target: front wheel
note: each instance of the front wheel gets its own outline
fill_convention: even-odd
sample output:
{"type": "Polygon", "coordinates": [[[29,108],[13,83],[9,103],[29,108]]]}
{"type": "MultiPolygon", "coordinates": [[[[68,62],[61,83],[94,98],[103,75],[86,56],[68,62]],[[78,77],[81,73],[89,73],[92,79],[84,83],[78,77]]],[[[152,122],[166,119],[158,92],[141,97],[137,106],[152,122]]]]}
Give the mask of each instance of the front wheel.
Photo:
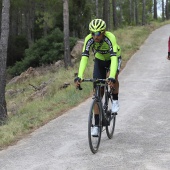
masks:
{"type": "Polygon", "coordinates": [[[98,150],[100,143],[102,128],[101,122],[102,122],[100,103],[95,100],[94,99],[90,109],[88,121],[88,137],[90,150],[95,154],[98,150]],[[92,136],[92,131],[94,127],[98,127],[98,134],[94,136],[93,134],[92,136]],[[98,114],[97,113],[98,118],[96,120],[96,111],[98,114]]]}

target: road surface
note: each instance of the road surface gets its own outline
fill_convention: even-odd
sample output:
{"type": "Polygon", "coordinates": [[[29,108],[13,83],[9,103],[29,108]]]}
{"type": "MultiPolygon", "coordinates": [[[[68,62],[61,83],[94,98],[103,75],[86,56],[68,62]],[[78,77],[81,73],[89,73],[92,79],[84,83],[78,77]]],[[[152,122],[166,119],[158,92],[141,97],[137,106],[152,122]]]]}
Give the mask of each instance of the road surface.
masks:
{"type": "Polygon", "coordinates": [[[170,61],[166,60],[167,50],[167,43],[170,31],[170,25],[166,25],[154,31],[127,64],[125,68],[120,74],[119,78],[120,82],[120,92],[119,99],[121,107],[117,117],[116,127],[114,137],[111,141],[107,137],[105,132],[103,133],[99,150],[97,154],[92,154],[88,146],[87,129],[88,112],[91,101],[91,98],[61,116],[35,131],[26,138],[20,141],[14,146],[9,146],[6,150],[0,151],[0,170],[169,170],[170,168],[170,61]]]}

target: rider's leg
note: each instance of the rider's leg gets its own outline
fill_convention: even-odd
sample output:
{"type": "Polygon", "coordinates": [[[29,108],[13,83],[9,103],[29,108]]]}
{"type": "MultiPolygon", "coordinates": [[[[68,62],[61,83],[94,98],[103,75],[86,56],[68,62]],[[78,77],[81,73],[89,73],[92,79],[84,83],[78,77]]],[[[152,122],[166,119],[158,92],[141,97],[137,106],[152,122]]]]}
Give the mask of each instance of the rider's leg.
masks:
{"type": "Polygon", "coordinates": [[[118,96],[119,92],[119,82],[118,77],[121,65],[121,57],[122,56],[118,57],[118,66],[117,73],[115,77],[116,80],[115,87],[112,93],[113,98],[112,107],[112,112],[114,113],[118,112],[119,108],[118,96]]]}
{"type": "MultiPolygon", "coordinates": [[[[95,122],[95,125],[98,125],[99,123],[99,111],[100,113],[98,105],[96,103],[94,106],[95,122]]],[[[104,94],[104,87],[101,87],[100,92],[101,92],[100,97],[102,98],[104,94]]],[[[95,93],[95,82],[94,84],[94,95],[95,93]]]]}
{"type": "Polygon", "coordinates": [[[118,74],[120,73],[117,73],[115,77],[116,81],[113,92],[113,100],[118,100],[119,89],[119,85],[118,74]]]}
{"type": "MultiPolygon", "coordinates": [[[[106,73],[105,68],[105,61],[102,61],[96,58],[95,57],[94,65],[93,78],[105,79],[106,78],[106,74],[104,73],[106,73]]],[[[98,125],[99,123],[99,110],[97,104],[94,106],[95,121],[95,125],[98,125]]],[[[104,88],[103,86],[100,90],[101,92],[100,97],[102,98],[104,94],[104,88]]],[[[95,88],[96,84],[94,82],[94,95],[95,93],[95,88]]]]}

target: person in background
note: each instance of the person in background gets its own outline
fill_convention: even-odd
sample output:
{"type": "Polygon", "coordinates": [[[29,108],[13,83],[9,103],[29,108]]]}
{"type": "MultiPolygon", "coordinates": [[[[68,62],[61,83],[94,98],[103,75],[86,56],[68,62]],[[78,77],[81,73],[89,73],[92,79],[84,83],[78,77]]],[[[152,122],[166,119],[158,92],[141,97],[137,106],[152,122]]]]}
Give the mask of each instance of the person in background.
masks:
{"type": "Polygon", "coordinates": [[[168,54],[167,59],[170,60],[170,37],[169,35],[168,46],[168,54]]]}

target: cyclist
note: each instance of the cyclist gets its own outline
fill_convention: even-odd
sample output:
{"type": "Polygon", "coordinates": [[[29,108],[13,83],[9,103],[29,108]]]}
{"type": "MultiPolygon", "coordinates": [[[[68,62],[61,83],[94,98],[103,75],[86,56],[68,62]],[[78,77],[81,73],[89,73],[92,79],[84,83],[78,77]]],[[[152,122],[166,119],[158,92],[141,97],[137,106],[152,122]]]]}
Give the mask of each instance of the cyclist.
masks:
{"type": "Polygon", "coordinates": [[[169,35],[168,47],[168,54],[167,59],[170,60],[170,37],[169,35]]]}
{"type": "MultiPolygon", "coordinates": [[[[94,54],[95,58],[94,61],[94,65],[93,78],[106,79],[108,76],[108,84],[110,88],[114,88],[113,94],[112,112],[114,113],[118,112],[119,108],[118,97],[119,89],[119,85],[118,76],[121,64],[120,48],[116,41],[116,37],[111,32],[107,31],[106,30],[106,22],[101,19],[95,19],[90,22],[89,26],[90,34],[88,34],[85,38],[84,44],[82,52],[82,57],[80,63],[78,75],[78,77],[74,79],[74,80],[76,87],[80,85],[81,81],[83,78],[83,74],[85,70],[88,61],[89,55],[90,50],[92,50],[94,54]],[[106,76],[106,68],[110,68],[110,74],[106,76]]],[[[95,126],[92,131],[92,135],[94,135],[94,136],[98,134],[98,129],[97,125],[99,121],[99,117],[98,113],[95,113],[95,126]]],[[[102,96],[104,94],[104,90],[103,89],[103,93],[102,96]]],[[[94,82],[94,86],[95,88],[95,84],[94,82]]]]}

